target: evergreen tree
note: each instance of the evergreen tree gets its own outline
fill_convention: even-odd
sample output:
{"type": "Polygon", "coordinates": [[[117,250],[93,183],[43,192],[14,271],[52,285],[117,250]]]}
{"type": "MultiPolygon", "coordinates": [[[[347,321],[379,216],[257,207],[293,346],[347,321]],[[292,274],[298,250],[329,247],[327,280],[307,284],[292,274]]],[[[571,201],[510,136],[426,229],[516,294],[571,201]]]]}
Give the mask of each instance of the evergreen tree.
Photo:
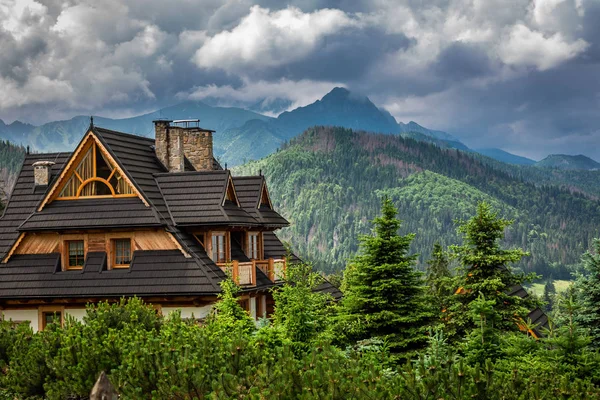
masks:
{"type": "Polygon", "coordinates": [[[553,308],[555,295],[556,295],[556,289],[552,279],[548,279],[545,284],[544,286],[543,301],[545,304],[545,311],[547,312],[551,312],[553,308]]]}
{"type": "Polygon", "coordinates": [[[397,218],[397,210],[386,196],[382,203],[382,215],[374,219],[374,234],[360,237],[361,253],[352,260],[346,270],[342,287],[344,294],[340,319],[342,328],[340,334],[353,341],[375,338],[382,339],[393,353],[410,351],[424,346],[427,342],[426,328],[432,316],[426,297],[421,273],[415,270],[414,266],[417,255],[408,254],[414,234],[402,236],[397,233],[401,223],[397,218]]]}
{"type": "Polygon", "coordinates": [[[450,261],[439,242],[435,242],[433,249],[431,259],[427,261],[426,272],[426,280],[436,311],[441,313],[442,319],[447,313],[447,309],[453,299],[453,278],[449,269],[450,261]]]}
{"type": "Polygon", "coordinates": [[[583,265],[588,275],[582,276],[578,280],[577,285],[579,289],[581,298],[581,309],[579,310],[577,319],[581,326],[588,329],[592,342],[592,347],[600,348],[600,239],[596,238],[593,242],[593,250],[585,253],[582,258],[583,265]]]}
{"type": "Polygon", "coordinates": [[[472,327],[468,311],[472,302],[483,296],[486,300],[494,303],[494,313],[497,313],[495,328],[502,331],[509,331],[518,329],[517,323],[522,323],[528,313],[535,305],[533,300],[508,294],[511,288],[533,279],[536,275],[526,276],[522,274],[516,274],[511,271],[509,264],[518,262],[528,254],[521,249],[506,250],[501,248],[499,242],[504,236],[504,229],[511,225],[512,221],[500,218],[487,203],[483,202],[478,205],[476,216],[460,225],[459,230],[464,236],[464,245],[451,247],[462,266],[458,281],[460,285],[457,291],[458,303],[452,308],[451,319],[456,333],[462,333],[472,327]]]}

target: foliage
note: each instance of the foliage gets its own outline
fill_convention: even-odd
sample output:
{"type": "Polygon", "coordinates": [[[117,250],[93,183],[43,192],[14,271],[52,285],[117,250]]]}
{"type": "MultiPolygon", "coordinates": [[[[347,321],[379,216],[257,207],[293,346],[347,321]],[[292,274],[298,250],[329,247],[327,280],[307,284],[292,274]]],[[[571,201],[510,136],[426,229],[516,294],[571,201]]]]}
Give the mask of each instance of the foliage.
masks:
{"type": "Polygon", "coordinates": [[[444,319],[447,314],[448,307],[454,302],[454,294],[453,292],[454,280],[449,268],[450,260],[440,244],[437,241],[434,245],[430,261],[428,260],[426,268],[426,281],[436,311],[440,313],[440,318],[444,319]]]}
{"type": "MultiPolygon", "coordinates": [[[[450,312],[450,320],[452,328],[459,334],[473,328],[469,316],[476,304],[480,302],[479,310],[486,304],[493,307],[488,316],[494,316],[493,321],[497,330],[504,331],[510,331],[518,329],[517,323],[525,319],[530,310],[534,309],[537,304],[529,298],[523,298],[511,294],[510,289],[534,278],[512,271],[509,264],[515,263],[528,254],[520,249],[505,250],[500,247],[500,242],[506,228],[513,222],[502,218],[486,203],[481,203],[478,207],[476,215],[460,225],[459,230],[464,236],[464,244],[459,246],[452,246],[452,251],[461,264],[460,272],[457,281],[460,293],[450,312]]],[[[475,329],[480,329],[477,323],[475,329]]]]}
{"type": "Polygon", "coordinates": [[[588,274],[580,277],[578,284],[581,295],[581,309],[579,313],[579,322],[581,326],[588,329],[594,347],[600,348],[600,239],[593,240],[593,247],[592,251],[588,251],[583,255],[582,260],[583,266],[588,274]]]}
{"type": "Polygon", "coordinates": [[[332,313],[333,301],[332,295],[315,292],[314,289],[324,281],[321,275],[312,271],[312,265],[299,263],[290,265],[286,272],[286,285],[273,290],[273,297],[275,301],[275,307],[272,319],[272,325],[267,329],[273,329],[282,341],[289,343],[295,353],[305,352],[320,340],[330,339],[329,324],[328,316],[332,313]]]}
{"type": "Polygon", "coordinates": [[[209,322],[213,322],[213,325],[217,326],[222,330],[215,332],[218,335],[226,335],[232,332],[248,333],[254,331],[254,323],[248,314],[241,306],[238,301],[237,296],[239,292],[239,288],[230,277],[220,282],[222,292],[219,295],[219,301],[215,306],[213,312],[209,318],[209,322]]]}
{"type": "Polygon", "coordinates": [[[426,331],[425,326],[429,324],[432,314],[426,299],[421,273],[415,270],[414,265],[417,255],[408,255],[409,249],[414,234],[402,236],[398,234],[400,222],[396,217],[397,211],[387,196],[382,203],[382,215],[373,220],[374,230],[373,234],[360,237],[362,253],[350,262],[346,270],[342,287],[344,296],[340,313],[340,334],[345,336],[347,340],[354,341],[372,338],[379,338],[386,341],[392,352],[397,353],[413,350],[423,346],[426,342],[426,331]]]}

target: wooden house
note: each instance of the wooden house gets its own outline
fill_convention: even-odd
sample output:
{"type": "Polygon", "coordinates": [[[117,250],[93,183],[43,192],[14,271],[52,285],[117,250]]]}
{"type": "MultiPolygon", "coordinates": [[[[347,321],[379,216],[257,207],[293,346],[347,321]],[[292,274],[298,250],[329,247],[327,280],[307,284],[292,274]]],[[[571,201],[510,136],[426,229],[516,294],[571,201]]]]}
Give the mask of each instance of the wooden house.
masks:
{"type": "MultiPolygon", "coordinates": [[[[264,176],[234,177],[229,170],[223,170],[213,157],[212,140],[213,131],[198,127],[197,121],[175,121],[159,120],[155,123],[155,140],[96,127],[92,123],[73,153],[27,154],[0,222],[0,307],[5,319],[17,322],[29,321],[34,330],[42,330],[50,321],[59,318],[62,322],[67,314],[82,319],[86,304],[102,301],[116,301],[122,297],[139,296],[165,313],[180,309],[182,317],[202,319],[208,314],[220,291],[220,284],[228,270],[242,287],[241,303],[254,318],[270,313],[272,307],[271,288],[281,283],[286,266],[286,250],[274,231],[288,225],[288,221],[274,211],[264,176]]],[[[335,292],[331,285],[325,284],[319,290],[335,292]]]]}

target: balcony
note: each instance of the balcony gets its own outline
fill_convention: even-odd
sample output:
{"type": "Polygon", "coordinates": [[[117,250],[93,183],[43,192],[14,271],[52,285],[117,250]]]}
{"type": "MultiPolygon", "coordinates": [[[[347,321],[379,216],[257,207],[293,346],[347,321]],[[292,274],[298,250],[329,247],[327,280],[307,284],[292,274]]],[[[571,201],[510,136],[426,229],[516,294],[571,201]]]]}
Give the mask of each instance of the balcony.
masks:
{"type": "Polygon", "coordinates": [[[275,283],[284,281],[285,272],[287,265],[285,259],[276,259],[270,258],[266,260],[254,260],[246,262],[241,262],[234,260],[228,263],[216,263],[225,273],[230,273],[233,278],[233,280],[241,286],[256,286],[256,268],[258,267],[271,281],[275,283]]]}

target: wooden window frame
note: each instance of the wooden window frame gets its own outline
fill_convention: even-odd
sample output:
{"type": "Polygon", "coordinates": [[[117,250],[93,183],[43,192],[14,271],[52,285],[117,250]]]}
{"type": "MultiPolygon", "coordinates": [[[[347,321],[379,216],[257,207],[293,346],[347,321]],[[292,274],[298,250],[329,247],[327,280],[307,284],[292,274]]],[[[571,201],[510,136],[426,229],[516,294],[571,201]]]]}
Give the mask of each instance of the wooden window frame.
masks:
{"type": "Polygon", "coordinates": [[[219,264],[231,262],[231,240],[229,231],[208,231],[205,236],[205,242],[206,244],[205,249],[209,258],[214,262],[219,264]],[[224,235],[225,239],[224,241],[225,247],[225,262],[220,262],[213,259],[213,251],[212,240],[214,235],[224,235]]]}
{"type": "Polygon", "coordinates": [[[132,237],[114,237],[109,239],[111,250],[111,265],[113,269],[126,269],[130,268],[131,262],[133,258],[134,245],[132,237]],[[116,259],[117,255],[116,248],[116,242],[120,240],[124,241],[128,240],[130,245],[130,264],[117,264],[116,259]]]}
{"type": "Polygon", "coordinates": [[[245,237],[245,246],[246,256],[251,259],[260,260],[264,259],[263,244],[262,232],[258,231],[247,231],[245,237]],[[257,257],[255,258],[251,257],[251,253],[250,244],[251,244],[250,237],[255,235],[257,238],[257,257]]]}
{"type": "Polygon", "coordinates": [[[117,232],[115,233],[106,233],[105,238],[105,250],[107,254],[108,265],[107,268],[108,270],[117,269],[129,269],[131,264],[123,265],[118,265],[115,263],[116,257],[114,246],[115,240],[122,239],[130,239],[131,254],[132,262],[133,260],[133,254],[135,250],[134,232],[117,232]]]}
{"type": "MultiPolygon", "coordinates": [[[[125,175],[118,165],[96,140],[93,138],[86,138],[86,143],[80,148],[65,172],[70,174],[62,176],[61,181],[52,191],[56,190],[56,194],[52,195],[51,200],[73,200],[91,198],[122,198],[137,197],[138,195],[134,186],[125,175]],[[104,184],[108,187],[111,193],[110,195],[93,195],[89,196],[81,195],[83,188],[88,184],[95,181],[104,184]],[[92,170],[93,176],[85,180],[82,179],[77,172],[77,168],[90,149],[92,152],[92,170]],[[109,163],[113,168],[108,179],[104,179],[97,176],[96,157],[98,152],[102,153],[109,163]],[[115,193],[116,188],[110,184],[110,180],[117,172],[129,187],[132,193],[115,193]],[[72,176],[74,176],[80,181],[75,196],[60,196],[63,190],[72,176]]],[[[45,205],[43,203],[39,210],[45,205]]]]}
{"type": "Polygon", "coordinates": [[[87,235],[80,234],[82,235],[61,235],[59,243],[61,247],[62,265],[62,271],[75,271],[82,270],[85,264],[85,260],[87,256],[88,248],[87,235]],[[69,242],[73,242],[76,241],[83,241],[83,263],[81,266],[77,266],[73,267],[69,265],[69,242]]]}
{"type": "Polygon", "coordinates": [[[45,330],[46,326],[46,321],[43,315],[50,313],[60,313],[60,327],[64,326],[65,312],[65,306],[40,306],[38,309],[38,330],[40,331],[45,330]]]}

